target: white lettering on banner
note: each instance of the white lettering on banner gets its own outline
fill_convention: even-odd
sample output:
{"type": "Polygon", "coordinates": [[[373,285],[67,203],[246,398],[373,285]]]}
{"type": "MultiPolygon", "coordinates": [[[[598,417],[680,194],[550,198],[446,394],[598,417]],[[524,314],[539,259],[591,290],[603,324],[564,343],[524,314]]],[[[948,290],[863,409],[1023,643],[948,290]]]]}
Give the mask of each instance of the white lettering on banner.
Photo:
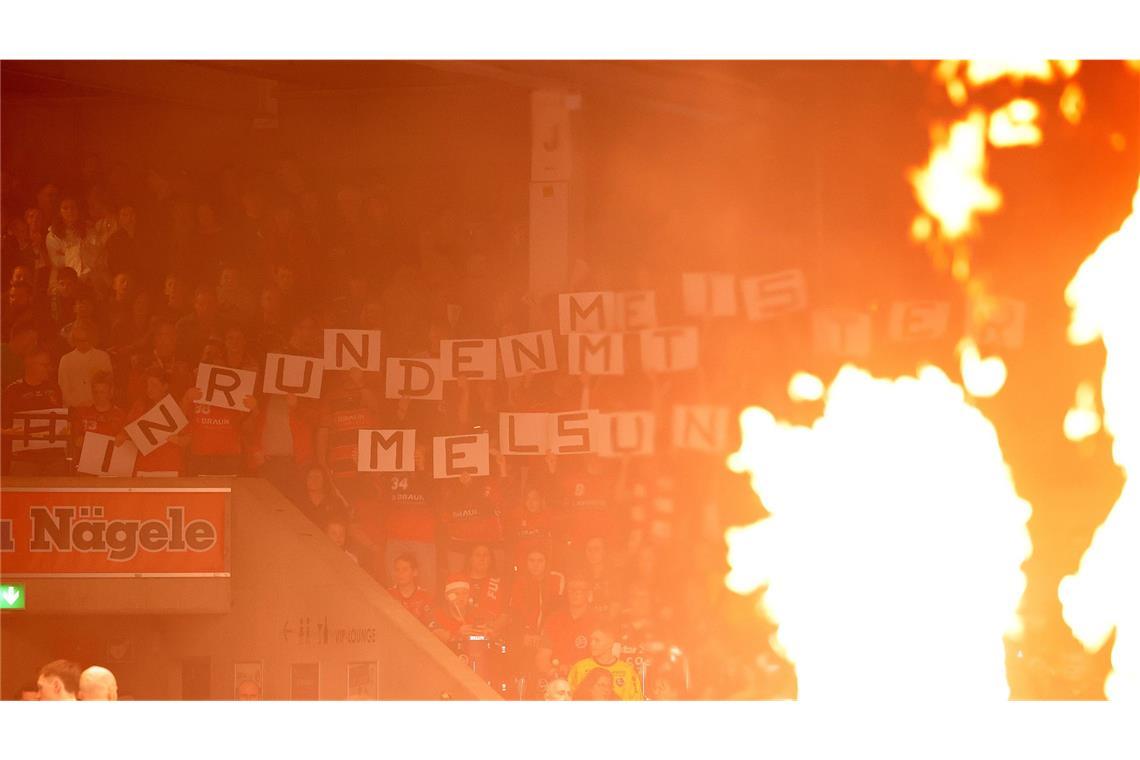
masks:
{"type": "Polygon", "coordinates": [[[266,358],[262,389],[264,393],[279,395],[294,394],[299,397],[312,398],[320,398],[323,381],[323,361],[318,358],[285,354],[269,353],[266,358]]]}
{"type": "Polygon", "coordinates": [[[246,397],[253,395],[256,389],[256,372],[210,364],[200,363],[198,367],[196,387],[203,393],[197,403],[212,406],[241,411],[250,411],[245,403],[246,397]]]}
{"type": "Polygon", "coordinates": [[[685,316],[731,317],[737,314],[736,276],[730,273],[708,272],[682,274],[682,296],[685,316]]]}
{"type": "Polygon", "coordinates": [[[872,329],[870,315],[862,312],[840,309],[814,310],[812,318],[813,345],[817,354],[844,357],[865,357],[870,353],[872,329]]]}
{"type": "Polygon", "coordinates": [[[453,436],[441,436],[433,438],[433,476],[438,479],[459,477],[464,474],[475,476],[484,476],[490,473],[489,446],[489,435],[485,433],[453,436]]]}
{"type": "Polygon", "coordinates": [[[727,450],[727,436],[730,411],[728,407],[701,405],[675,405],[673,409],[673,444],[676,449],[684,449],[716,453],[727,450]]]}
{"type": "Polygon", "coordinates": [[[357,470],[361,472],[407,472],[414,471],[415,429],[388,430],[372,429],[359,429],[358,433],[357,452],[357,470]]]}
{"type": "Polygon", "coordinates": [[[890,311],[888,329],[888,335],[893,340],[903,342],[930,340],[937,339],[945,333],[949,319],[950,306],[948,302],[934,301],[893,302],[890,311]]]}
{"type": "Polygon", "coordinates": [[[562,455],[590,453],[595,451],[593,440],[593,429],[597,412],[593,410],[580,410],[576,411],[549,414],[547,419],[549,452],[562,455]]]}
{"type": "Polygon", "coordinates": [[[126,426],[125,431],[143,456],[149,454],[187,426],[188,421],[176,401],[168,394],[153,407],[140,417],[126,426]]]}
{"type": "Polygon", "coordinates": [[[604,332],[611,331],[616,328],[615,294],[611,292],[599,292],[559,293],[559,315],[560,333],[565,335],[574,332],[604,332]]]}
{"type": "Polygon", "coordinates": [[[454,380],[463,377],[473,380],[492,380],[497,378],[497,344],[495,339],[447,339],[440,341],[443,379],[454,380]]]}
{"type": "Polygon", "coordinates": [[[133,473],[138,451],[137,447],[129,440],[116,447],[115,437],[87,431],[84,436],[77,466],[77,471],[83,474],[130,477],[133,473]]]}
{"type": "Polygon", "coordinates": [[[807,308],[807,297],[805,281],[801,270],[787,270],[766,275],[740,279],[741,294],[747,318],[752,321],[762,321],[785,314],[801,311],[807,308]]]}
{"type": "Polygon", "coordinates": [[[363,371],[380,372],[382,367],[381,344],[381,330],[335,329],[324,329],[324,367],[331,370],[359,369],[363,371]]]}
{"type": "Polygon", "coordinates": [[[440,373],[440,358],[397,358],[393,357],[387,359],[386,390],[385,396],[391,399],[408,398],[422,400],[441,400],[443,396],[443,389],[440,373]]]}
{"type": "Polygon", "coordinates": [[[629,412],[600,413],[595,425],[598,432],[598,452],[601,456],[610,457],[653,455],[655,449],[656,425],[656,415],[650,411],[633,411],[629,412]]]}
{"type": "Polygon", "coordinates": [[[541,373],[557,370],[557,359],[552,331],[544,330],[499,338],[500,351],[505,375],[509,377],[516,377],[529,372],[541,373]]]}
{"type": "Polygon", "coordinates": [[[618,292],[616,296],[616,330],[637,331],[657,327],[656,291],[651,290],[618,292]]]}
{"type": "Polygon", "coordinates": [[[980,303],[973,301],[967,304],[967,319],[966,328],[967,334],[973,337],[980,349],[992,349],[998,347],[1009,349],[1019,349],[1024,343],[1024,327],[1027,307],[1023,301],[1004,297],[995,297],[980,303]]]}
{"type": "Polygon", "coordinates": [[[693,325],[680,327],[665,327],[642,331],[640,335],[641,349],[641,366],[644,372],[671,372],[695,369],[698,365],[699,357],[699,329],[693,325]]]}
{"type": "Polygon", "coordinates": [[[499,446],[504,455],[528,455],[545,454],[548,450],[547,438],[548,434],[547,413],[515,413],[501,412],[499,416],[500,429],[499,434],[499,446]]]}
{"type": "Polygon", "coordinates": [[[624,375],[624,337],[622,333],[572,333],[567,336],[568,344],[568,360],[570,373],[576,375],[624,375]]]}

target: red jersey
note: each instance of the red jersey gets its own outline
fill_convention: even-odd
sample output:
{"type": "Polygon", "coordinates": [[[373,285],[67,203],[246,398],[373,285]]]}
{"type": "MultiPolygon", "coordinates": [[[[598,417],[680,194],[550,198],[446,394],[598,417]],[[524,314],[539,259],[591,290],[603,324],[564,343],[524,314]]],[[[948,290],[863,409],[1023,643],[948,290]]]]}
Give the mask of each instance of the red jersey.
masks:
{"type": "Polygon", "coordinates": [[[436,483],[430,472],[416,471],[408,473],[385,473],[379,477],[379,491],[385,503],[385,521],[387,534],[390,539],[434,543],[438,524],[436,490],[436,483]]]}
{"type": "Polygon", "coordinates": [[[507,591],[499,577],[488,577],[477,579],[464,575],[463,579],[470,583],[470,595],[473,607],[491,617],[497,616],[503,612],[507,602],[506,595],[507,591]]]}
{"type": "Polygon", "coordinates": [[[544,644],[552,650],[552,659],[558,660],[560,665],[568,668],[580,660],[590,656],[590,637],[593,630],[601,621],[597,614],[588,608],[577,618],[573,617],[567,607],[553,612],[545,619],[542,629],[544,644]]]}
{"type": "Polygon", "coordinates": [[[440,498],[442,516],[448,540],[454,544],[500,543],[503,539],[498,500],[490,482],[483,483],[473,480],[465,487],[456,479],[441,487],[440,498]]]}
{"type": "Polygon", "coordinates": [[[545,618],[561,605],[565,583],[565,579],[560,573],[548,572],[540,580],[529,576],[520,577],[513,586],[510,599],[510,608],[513,624],[520,627],[525,633],[539,633],[545,618]]]}
{"type": "Polygon", "coordinates": [[[359,430],[380,427],[376,413],[365,404],[364,395],[361,389],[351,386],[347,380],[341,380],[326,391],[322,399],[321,427],[327,430],[327,447],[326,458],[328,466],[335,477],[355,477],[357,473],[357,446],[359,430]]]}
{"type": "Polygon", "coordinates": [[[534,547],[539,546],[549,546],[554,522],[551,513],[546,510],[531,511],[522,506],[510,512],[507,522],[507,531],[509,539],[518,546],[534,547]]]}
{"type": "Polygon", "coordinates": [[[190,449],[193,454],[200,456],[236,456],[242,454],[242,432],[241,427],[247,413],[215,406],[195,403],[189,419],[191,439],[190,449]]]}
{"type": "Polygon", "coordinates": [[[92,406],[72,408],[72,435],[81,439],[86,432],[92,432],[105,435],[115,436],[122,430],[127,421],[126,412],[118,406],[112,406],[106,410],[101,411],[92,406]]]}
{"type": "Polygon", "coordinates": [[[392,586],[387,589],[393,597],[402,604],[404,608],[425,625],[430,627],[434,616],[434,604],[431,596],[424,588],[417,587],[411,595],[406,597],[400,592],[397,586],[392,586]]]}
{"type": "Polygon", "coordinates": [[[612,478],[604,474],[593,475],[584,472],[566,477],[563,481],[564,503],[560,523],[561,538],[577,542],[584,542],[595,537],[611,538],[614,532],[614,516],[612,507],[613,483],[612,478]]]}

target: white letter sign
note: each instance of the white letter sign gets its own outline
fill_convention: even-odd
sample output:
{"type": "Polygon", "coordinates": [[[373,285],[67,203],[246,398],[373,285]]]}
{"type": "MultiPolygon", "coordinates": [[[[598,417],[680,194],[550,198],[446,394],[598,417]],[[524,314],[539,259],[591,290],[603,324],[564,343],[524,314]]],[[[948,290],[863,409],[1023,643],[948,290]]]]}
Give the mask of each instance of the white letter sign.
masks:
{"type": "Polygon", "coordinates": [[[362,429],[358,431],[357,454],[357,470],[361,472],[409,472],[414,470],[415,429],[391,430],[362,429]]]}
{"type": "Polygon", "coordinates": [[[949,303],[936,301],[917,301],[913,302],[897,302],[892,304],[889,317],[888,334],[892,340],[903,342],[930,340],[937,339],[945,333],[949,318],[950,307],[949,303]]]}
{"type": "Polygon", "coordinates": [[[652,411],[634,411],[630,412],[604,413],[598,415],[597,425],[598,435],[598,451],[601,456],[610,457],[620,457],[626,455],[652,455],[655,449],[656,417],[652,411]]]}
{"type": "Polygon", "coordinates": [[[249,411],[244,400],[247,396],[252,396],[256,389],[256,372],[215,365],[200,363],[198,369],[196,387],[203,393],[196,403],[241,411],[249,411]]]}
{"type": "Polygon", "coordinates": [[[559,293],[559,311],[560,333],[565,334],[573,332],[604,332],[613,329],[615,322],[615,294],[610,292],[559,293]]]}
{"type": "Polygon", "coordinates": [[[323,363],[321,359],[310,357],[270,353],[267,354],[262,389],[265,393],[279,395],[295,394],[300,397],[319,398],[323,379],[323,363]]]}
{"type": "Polygon", "coordinates": [[[544,454],[548,452],[547,441],[548,430],[547,421],[548,413],[514,413],[504,412],[500,414],[499,447],[503,454],[513,455],[544,454]]]}
{"type": "Polygon", "coordinates": [[[440,373],[440,360],[436,358],[393,358],[387,359],[386,390],[386,397],[392,399],[406,398],[425,400],[442,400],[443,388],[440,373]]]}
{"type": "Polygon", "coordinates": [[[673,409],[673,443],[675,448],[717,453],[724,451],[727,447],[727,434],[729,414],[729,407],[677,405],[673,409]]]}
{"type": "Polygon", "coordinates": [[[753,321],[762,321],[784,314],[804,310],[807,306],[806,288],[802,270],[787,270],[767,275],[740,279],[741,293],[747,318],[753,321]]]}
{"type": "Polygon", "coordinates": [[[358,368],[364,371],[377,372],[381,370],[381,352],[380,348],[381,330],[324,329],[324,367],[333,370],[344,370],[358,368]]]}
{"type": "Polygon", "coordinates": [[[576,375],[624,375],[624,336],[620,333],[571,333],[568,337],[568,357],[570,373],[576,375]]]}
{"type": "Polygon", "coordinates": [[[143,456],[149,454],[187,426],[188,421],[180,408],[171,395],[167,395],[140,417],[126,426],[125,431],[143,456]]]}
{"type": "Polygon", "coordinates": [[[589,453],[594,451],[592,429],[596,413],[593,409],[560,413],[552,413],[547,416],[549,450],[556,454],[568,454],[589,453]]]}
{"type": "Polygon", "coordinates": [[[684,314],[688,316],[726,317],[735,315],[737,311],[736,276],[730,273],[700,272],[698,273],[683,273],[682,278],[682,291],[684,314]]]}
{"type": "Polygon", "coordinates": [[[531,372],[539,373],[557,370],[557,362],[552,331],[546,330],[498,338],[505,376],[516,377],[531,372]]]}
{"type": "Polygon", "coordinates": [[[641,368],[647,372],[670,372],[694,369],[698,366],[699,348],[699,332],[696,326],[658,328],[641,332],[641,368]]]}
{"type": "Polygon", "coordinates": [[[454,380],[463,377],[474,380],[497,379],[497,345],[495,339],[446,339],[440,341],[443,379],[454,380]]]}
{"type": "Polygon", "coordinates": [[[459,477],[464,474],[475,476],[483,476],[489,474],[489,435],[485,433],[440,437],[433,438],[433,463],[434,477],[438,479],[459,477]]]}
{"type": "Polygon", "coordinates": [[[823,309],[813,312],[812,318],[813,341],[816,352],[823,355],[831,355],[843,357],[866,357],[871,349],[871,317],[865,313],[841,309],[823,309]]]}
{"type": "Polygon", "coordinates": [[[116,447],[114,437],[87,431],[84,437],[77,467],[77,471],[84,474],[130,477],[133,473],[138,451],[135,445],[129,440],[116,447]]]}

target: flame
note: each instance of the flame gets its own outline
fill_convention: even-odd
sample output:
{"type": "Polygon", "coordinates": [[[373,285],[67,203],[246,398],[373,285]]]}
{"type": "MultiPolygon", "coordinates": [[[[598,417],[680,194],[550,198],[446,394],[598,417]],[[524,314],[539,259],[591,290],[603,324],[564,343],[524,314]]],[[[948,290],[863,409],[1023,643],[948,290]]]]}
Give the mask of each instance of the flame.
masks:
{"type": "Polygon", "coordinates": [[[997,394],[1004,385],[1007,377],[1007,370],[1003,360],[997,356],[982,358],[975,342],[972,338],[963,338],[958,345],[958,351],[960,355],[960,370],[965,388],[973,397],[988,398],[997,394]]]}
{"type": "Polygon", "coordinates": [[[1113,459],[1127,478],[1119,498],[1083,556],[1077,574],[1065,578],[1057,589],[1066,623],[1088,652],[1100,650],[1115,628],[1116,636],[1112,654],[1112,670],[1105,682],[1105,694],[1111,700],[1140,699],[1140,595],[1135,592],[1135,580],[1140,577],[1140,487],[1130,473],[1140,472],[1140,399],[1137,394],[1140,378],[1140,303],[1134,291],[1140,279],[1140,183],[1130,213],[1118,231],[1108,236],[1091,256],[1083,262],[1064,293],[1072,312],[1067,338],[1078,346],[1102,339],[1106,355],[1101,387],[1105,430],[1113,436],[1113,459]]]}
{"type": "Polygon", "coordinates": [[[746,594],[764,585],[763,611],[777,626],[774,645],[796,667],[800,698],[859,699],[913,697],[1008,698],[1003,634],[1019,630],[1017,608],[1026,583],[1020,566],[1032,550],[1026,526],[1031,507],[1016,494],[993,427],[939,368],[922,367],[916,377],[881,379],[848,364],[829,387],[823,415],[809,429],[777,421],[766,409],[751,408],[742,413],[743,447],[729,458],[730,469],[752,473],[752,485],[771,515],[755,524],[726,532],[731,570],[725,581],[731,590],[746,594]]]}
{"type": "Polygon", "coordinates": [[[817,377],[805,372],[796,372],[790,380],[788,386],[788,395],[794,401],[816,401],[822,398],[825,390],[823,382],[817,377]]]}
{"type": "Polygon", "coordinates": [[[988,135],[989,142],[996,147],[1009,147],[1023,145],[1039,145],[1042,140],[1042,131],[1035,123],[1041,111],[1035,101],[1022,98],[1012,101],[991,113],[988,135]]]}
{"type": "Polygon", "coordinates": [[[1062,93],[1058,106],[1061,113],[1068,122],[1074,125],[1079,124],[1086,108],[1086,104],[1083,90],[1078,83],[1073,82],[1068,84],[1062,93]]]}
{"type": "Polygon", "coordinates": [[[987,183],[984,176],[986,167],[985,151],[986,117],[982,111],[975,110],[966,118],[953,124],[946,133],[936,129],[932,135],[933,148],[926,167],[910,171],[910,179],[917,199],[929,216],[937,220],[941,236],[951,240],[959,238],[974,229],[974,215],[980,213],[991,213],[1000,208],[1002,200],[1001,192],[987,183]]]}
{"type": "Polygon", "coordinates": [[[1095,390],[1091,383],[1083,382],[1077,388],[1074,407],[1067,412],[1063,424],[1063,430],[1067,439],[1076,442],[1083,440],[1097,433],[1101,427],[1101,418],[1096,410],[1095,399],[1095,390]]]}

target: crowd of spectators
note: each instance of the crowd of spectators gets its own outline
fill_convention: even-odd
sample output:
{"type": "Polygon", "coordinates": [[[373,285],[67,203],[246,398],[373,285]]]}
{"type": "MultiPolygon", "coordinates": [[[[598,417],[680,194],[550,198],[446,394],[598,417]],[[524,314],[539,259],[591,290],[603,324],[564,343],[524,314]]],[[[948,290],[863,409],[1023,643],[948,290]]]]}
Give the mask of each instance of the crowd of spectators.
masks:
{"type": "MultiPolygon", "coordinates": [[[[146,174],[136,181],[122,163],[106,168],[91,158],[76,175],[37,184],[6,176],[3,212],[3,470],[5,475],[73,475],[83,437],[88,430],[125,440],[124,426],[169,394],[181,404],[190,425],[135,463],[136,476],[260,476],[273,483],[415,616],[506,694],[527,699],[572,692],[575,698],[786,697],[786,678],[762,661],[767,647],[752,604],[724,590],[724,501],[737,483],[726,484],[722,459],[658,448],[654,457],[504,456],[494,449],[499,411],[654,408],[664,417],[669,402],[692,389],[649,376],[591,377],[558,372],[489,381],[447,381],[441,401],[385,399],[382,373],[329,371],[320,399],[256,393],[245,400],[248,412],[203,405],[194,381],[199,362],[262,371],[266,352],[321,356],[323,328],[379,329],[388,356],[437,356],[441,338],[491,337],[550,327],[556,319],[554,300],[532,298],[495,249],[521,245],[513,221],[483,226],[443,209],[408,219],[393,212],[396,191],[374,182],[318,181],[292,158],[259,170],[228,168],[209,176],[146,174]],[[489,477],[432,478],[430,436],[489,431],[493,460],[489,477]],[[416,428],[415,472],[358,473],[358,428],[416,428]],[[19,412],[67,407],[71,437],[67,447],[17,450],[19,412]]],[[[650,270],[639,270],[611,286],[655,286],[650,270]]],[[[601,269],[572,284],[584,290],[611,285],[601,269]]]]}

